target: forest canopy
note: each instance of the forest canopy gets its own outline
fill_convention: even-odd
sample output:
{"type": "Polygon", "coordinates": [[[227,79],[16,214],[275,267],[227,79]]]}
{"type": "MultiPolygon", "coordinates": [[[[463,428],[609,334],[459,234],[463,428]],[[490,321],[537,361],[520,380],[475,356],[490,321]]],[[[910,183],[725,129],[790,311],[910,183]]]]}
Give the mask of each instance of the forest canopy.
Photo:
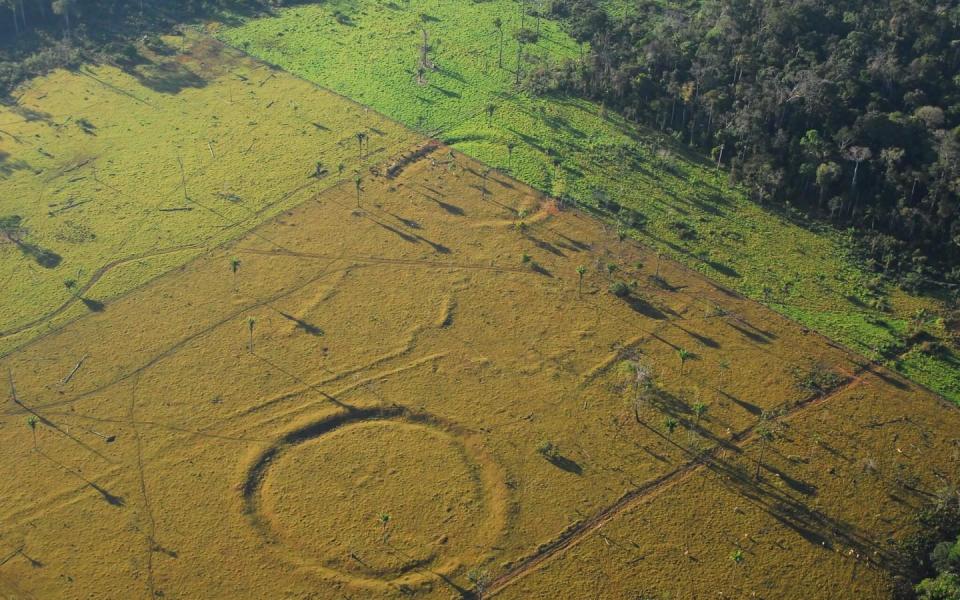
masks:
{"type": "Polygon", "coordinates": [[[932,283],[960,285],[960,93],[960,6],[955,2],[820,0],[707,0],[682,3],[645,0],[633,3],[625,16],[614,16],[595,0],[555,0],[550,10],[580,42],[588,42],[590,50],[583,64],[542,64],[527,75],[526,86],[535,93],[576,93],[599,101],[629,118],[669,132],[678,140],[707,154],[759,203],[796,207],[815,217],[856,230],[860,250],[869,266],[913,288],[932,283]]]}

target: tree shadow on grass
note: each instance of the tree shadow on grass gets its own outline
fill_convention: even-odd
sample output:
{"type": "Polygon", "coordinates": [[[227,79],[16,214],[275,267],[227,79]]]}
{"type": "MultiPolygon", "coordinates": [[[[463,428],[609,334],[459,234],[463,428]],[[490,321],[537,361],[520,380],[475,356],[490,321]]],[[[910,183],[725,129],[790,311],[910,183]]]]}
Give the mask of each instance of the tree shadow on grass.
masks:
{"type": "Polygon", "coordinates": [[[22,253],[42,267],[48,269],[56,268],[62,261],[62,256],[51,250],[39,247],[40,246],[17,240],[14,242],[22,253]]]}
{"type": "Polygon", "coordinates": [[[101,301],[89,298],[84,297],[79,298],[86,308],[92,312],[99,313],[105,311],[105,304],[101,301]]]}
{"type": "Polygon", "coordinates": [[[646,300],[631,295],[623,298],[624,302],[632,309],[636,312],[651,319],[659,320],[663,320],[667,318],[666,314],[646,300]]]}
{"type": "Polygon", "coordinates": [[[207,85],[207,81],[176,61],[168,61],[157,63],[151,63],[143,65],[129,71],[138,81],[142,85],[157,92],[169,94],[176,94],[188,88],[202,88],[207,85]]]}
{"type": "Polygon", "coordinates": [[[576,475],[582,475],[584,469],[577,462],[567,457],[557,454],[559,455],[545,456],[546,460],[556,467],[576,475]]]}

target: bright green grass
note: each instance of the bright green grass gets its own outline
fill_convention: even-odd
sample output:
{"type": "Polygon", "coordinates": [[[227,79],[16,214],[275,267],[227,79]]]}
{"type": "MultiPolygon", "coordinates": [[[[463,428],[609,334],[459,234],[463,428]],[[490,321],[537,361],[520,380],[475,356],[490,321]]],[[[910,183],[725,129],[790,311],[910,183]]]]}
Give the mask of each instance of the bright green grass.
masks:
{"type": "MultiPolygon", "coordinates": [[[[350,177],[361,161],[354,134],[366,130],[371,137],[364,163],[382,160],[415,142],[416,134],[350,101],[228,50],[208,38],[191,34],[190,39],[170,38],[170,44],[195,48],[186,56],[159,57],[129,73],[110,66],[85,67],[76,72],[58,71],[19,89],[17,106],[0,107],[0,215],[21,215],[26,230],[20,245],[0,240],[0,353],[8,352],[46,331],[99,306],[71,299],[80,290],[87,301],[107,301],[197,256],[203,250],[239,236],[261,222],[335,184],[341,177],[336,166],[345,163],[343,178],[350,177]],[[331,171],[324,179],[312,178],[318,160],[331,171]],[[77,282],[73,292],[67,288],[66,280],[77,282]]],[[[224,277],[230,277],[230,265],[224,264],[224,277]]]]}
{"type": "MultiPolygon", "coordinates": [[[[432,132],[454,147],[554,195],[568,194],[584,204],[595,205],[596,189],[645,216],[646,225],[632,232],[638,239],[664,251],[710,277],[749,295],[841,342],[876,357],[872,349],[892,341],[898,332],[871,325],[879,319],[901,324],[915,309],[937,307],[931,300],[912,298],[898,304],[899,314],[890,315],[863,307],[855,298],[864,297],[864,284],[870,277],[849,255],[841,235],[828,231],[814,232],[760,207],[726,186],[723,175],[652,132],[640,130],[588,102],[564,98],[532,98],[514,91],[517,45],[511,38],[519,23],[518,4],[508,0],[475,3],[447,0],[414,0],[400,4],[358,0],[286,9],[269,18],[256,19],[219,32],[221,38],[294,73],[331,88],[420,130],[432,132]],[[419,85],[414,79],[423,22],[435,48],[432,55],[441,70],[427,74],[428,85],[419,85]],[[492,22],[497,16],[505,22],[504,68],[498,68],[498,36],[492,22]],[[694,231],[694,238],[682,240],[676,224],[684,223],[694,231]],[[351,24],[338,24],[334,11],[350,16],[351,24]],[[489,123],[484,108],[491,103],[497,107],[489,123]],[[511,157],[507,142],[516,143],[511,157]]],[[[957,358],[910,354],[891,366],[959,402],[957,358]]],[[[540,41],[526,51],[558,59],[579,57],[580,48],[553,23],[543,20],[540,41]]],[[[535,20],[527,16],[526,27],[535,27],[535,20]]]]}

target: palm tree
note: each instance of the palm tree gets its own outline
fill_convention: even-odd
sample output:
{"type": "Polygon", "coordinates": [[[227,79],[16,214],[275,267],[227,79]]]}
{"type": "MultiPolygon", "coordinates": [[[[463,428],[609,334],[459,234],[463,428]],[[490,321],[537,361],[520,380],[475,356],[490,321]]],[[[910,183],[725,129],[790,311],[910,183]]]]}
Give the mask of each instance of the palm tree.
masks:
{"type": "Polygon", "coordinates": [[[584,276],[586,272],[586,268],[584,265],[580,265],[575,269],[579,277],[578,286],[578,297],[582,297],[582,285],[584,276]]]}
{"type": "Polygon", "coordinates": [[[485,107],[485,111],[487,115],[487,121],[489,127],[491,124],[492,118],[496,109],[495,105],[489,102],[485,107]]]}
{"type": "Polygon", "coordinates": [[[499,48],[498,67],[501,68],[503,67],[503,43],[504,39],[503,32],[503,22],[499,17],[494,19],[493,23],[499,34],[499,48]]]}
{"type": "Polygon", "coordinates": [[[755,476],[755,480],[759,480],[760,476],[760,472],[764,451],[767,443],[773,440],[773,433],[767,426],[760,426],[756,432],[760,442],[760,448],[757,459],[755,476]]]}
{"type": "Polygon", "coordinates": [[[508,169],[512,170],[512,155],[513,151],[516,146],[515,142],[511,140],[507,142],[506,146],[508,153],[508,169]]]}
{"type": "Polygon", "coordinates": [[[253,334],[256,321],[254,317],[248,317],[247,321],[249,333],[249,351],[251,354],[254,353],[254,339],[253,334]]]}
{"type": "Polygon", "coordinates": [[[77,281],[74,279],[67,279],[63,282],[65,287],[72,295],[76,295],[77,281]]]}
{"type": "Polygon", "coordinates": [[[681,376],[683,375],[684,365],[687,359],[692,358],[692,353],[682,348],[677,348],[677,354],[680,361],[680,372],[681,376]]]}
{"type": "Polygon", "coordinates": [[[664,421],[664,425],[668,432],[672,434],[679,425],[678,421],[675,418],[669,417],[664,421]]]}
{"type": "Polygon", "coordinates": [[[702,402],[698,401],[693,406],[693,411],[696,417],[695,423],[698,427],[701,419],[706,413],[708,409],[708,406],[702,402]]]}
{"type": "Polygon", "coordinates": [[[359,148],[359,157],[362,162],[364,157],[363,150],[364,143],[368,137],[365,132],[356,132],[355,136],[358,142],[359,148]]]}
{"type": "Polygon", "coordinates": [[[230,259],[230,264],[233,275],[234,285],[235,290],[236,288],[236,276],[240,266],[241,262],[238,258],[234,257],[230,259]]]}
{"type": "Polygon", "coordinates": [[[356,190],[357,198],[357,207],[360,208],[361,206],[361,190],[362,180],[359,174],[355,176],[354,181],[356,190]]]}
{"type": "Polygon", "coordinates": [[[388,538],[388,526],[391,518],[389,514],[385,513],[381,513],[378,517],[378,521],[381,527],[383,543],[386,543],[388,538]]]}
{"type": "Polygon", "coordinates": [[[35,416],[31,416],[27,419],[27,423],[30,428],[32,432],[33,438],[33,445],[35,451],[37,447],[36,430],[38,422],[38,418],[35,416]]]}

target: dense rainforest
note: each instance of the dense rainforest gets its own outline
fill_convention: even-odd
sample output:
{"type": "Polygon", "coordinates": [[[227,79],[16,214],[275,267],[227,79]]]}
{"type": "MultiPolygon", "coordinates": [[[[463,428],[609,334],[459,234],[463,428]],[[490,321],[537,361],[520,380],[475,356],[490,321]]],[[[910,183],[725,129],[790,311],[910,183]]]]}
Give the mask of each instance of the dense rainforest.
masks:
{"type": "Polygon", "coordinates": [[[759,203],[790,206],[816,218],[855,229],[862,254],[870,267],[914,288],[932,284],[960,285],[960,3],[955,1],[875,0],[708,0],[687,1],[638,0],[613,12],[597,0],[555,0],[549,9],[554,17],[564,20],[571,34],[591,48],[582,62],[542,63],[528,70],[525,83],[533,93],[575,93],[597,100],[627,117],[665,131],[708,156],[759,203]]]}

